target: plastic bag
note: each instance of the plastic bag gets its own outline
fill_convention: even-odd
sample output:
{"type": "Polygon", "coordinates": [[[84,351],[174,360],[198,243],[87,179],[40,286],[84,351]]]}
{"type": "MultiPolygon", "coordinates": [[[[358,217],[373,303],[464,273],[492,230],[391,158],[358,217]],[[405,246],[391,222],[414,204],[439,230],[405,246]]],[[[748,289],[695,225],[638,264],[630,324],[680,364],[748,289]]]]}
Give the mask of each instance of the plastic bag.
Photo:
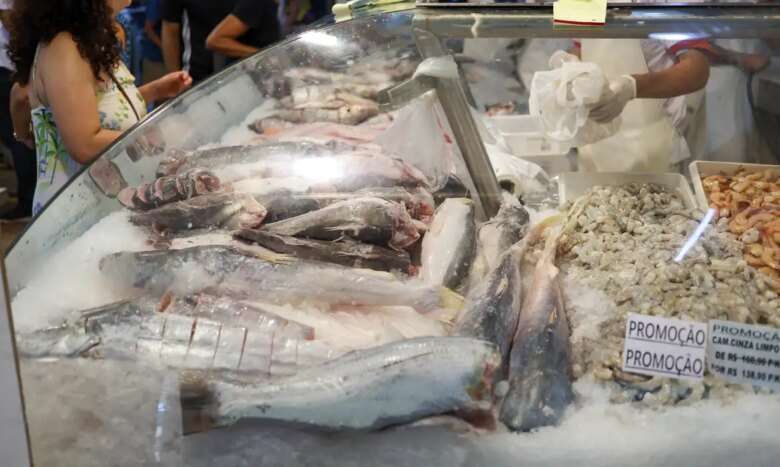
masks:
{"type": "Polygon", "coordinates": [[[620,117],[606,124],[600,124],[588,118],[590,107],[598,102],[602,95],[608,88],[608,80],[597,64],[577,61],[563,61],[557,69],[535,73],[531,85],[529,105],[530,114],[539,117],[545,135],[554,140],[569,143],[573,146],[587,145],[599,141],[615,134],[620,128],[621,122],[620,117]]]}
{"type": "Polygon", "coordinates": [[[431,91],[412,101],[401,109],[390,127],[376,138],[375,142],[379,144],[385,152],[395,155],[423,172],[434,191],[441,188],[445,185],[450,174],[454,172],[459,156],[450,128],[434,92],[431,91]]]}

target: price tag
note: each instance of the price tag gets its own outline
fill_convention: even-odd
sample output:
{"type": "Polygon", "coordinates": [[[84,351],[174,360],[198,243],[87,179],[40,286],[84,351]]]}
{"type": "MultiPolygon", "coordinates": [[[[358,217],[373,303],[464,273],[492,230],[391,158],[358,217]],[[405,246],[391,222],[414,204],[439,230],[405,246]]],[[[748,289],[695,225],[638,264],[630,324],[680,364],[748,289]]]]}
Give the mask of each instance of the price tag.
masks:
{"type": "Polygon", "coordinates": [[[553,15],[554,23],[566,25],[585,26],[597,26],[604,25],[606,20],[607,6],[607,0],[558,0],[553,5],[553,15]]]}
{"type": "Polygon", "coordinates": [[[705,359],[707,339],[707,325],[702,323],[635,314],[629,314],[626,324],[625,344],[623,354],[623,371],[645,375],[697,380],[703,377],[705,369],[705,359]]]}
{"type": "Polygon", "coordinates": [[[728,321],[713,320],[708,323],[710,340],[707,353],[708,365],[710,372],[733,383],[746,384],[780,390],[780,330],[771,327],[741,324],[728,321]]]}

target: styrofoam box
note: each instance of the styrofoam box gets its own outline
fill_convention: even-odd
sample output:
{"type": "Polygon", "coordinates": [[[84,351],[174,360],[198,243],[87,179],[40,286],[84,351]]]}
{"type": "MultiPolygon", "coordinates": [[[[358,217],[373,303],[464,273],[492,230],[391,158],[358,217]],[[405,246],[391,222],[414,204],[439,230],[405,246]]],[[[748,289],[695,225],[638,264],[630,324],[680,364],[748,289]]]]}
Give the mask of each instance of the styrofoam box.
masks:
{"type": "Polygon", "coordinates": [[[490,118],[491,123],[498,129],[509,146],[513,154],[519,157],[528,156],[558,156],[566,154],[572,146],[547,138],[543,133],[538,118],[528,115],[511,115],[509,116],[498,116],[490,118]]]}
{"type": "Polygon", "coordinates": [[[694,161],[689,166],[690,175],[692,180],[697,202],[700,208],[705,209],[709,207],[709,203],[702,183],[702,177],[721,174],[726,175],[734,175],[741,169],[745,169],[751,172],[760,172],[766,170],[771,170],[780,174],[780,166],[776,165],[729,162],[703,161],[694,161]]]}
{"type": "Polygon", "coordinates": [[[686,207],[693,208],[697,207],[696,199],[693,194],[687,180],[683,175],[675,173],[631,173],[609,172],[565,172],[558,176],[559,201],[561,206],[570,201],[574,200],[583,195],[591,188],[595,186],[616,186],[631,183],[652,183],[667,187],[670,191],[675,191],[682,199],[686,207]]]}

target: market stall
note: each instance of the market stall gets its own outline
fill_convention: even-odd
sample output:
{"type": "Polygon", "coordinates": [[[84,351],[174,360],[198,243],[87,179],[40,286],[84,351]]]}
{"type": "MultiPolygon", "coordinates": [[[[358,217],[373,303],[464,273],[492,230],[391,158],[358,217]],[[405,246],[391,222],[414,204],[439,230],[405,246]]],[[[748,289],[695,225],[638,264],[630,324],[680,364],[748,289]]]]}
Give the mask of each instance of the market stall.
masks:
{"type": "MultiPolygon", "coordinates": [[[[537,51],[609,38],[614,49],[639,50],[640,40],[774,39],[780,32],[780,11],[771,7],[615,9],[603,28],[554,28],[549,9],[452,9],[433,6],[385,13],[377,10],[302,34],[235,65],[162,108],[126,134],[52,200],[6,257],[34,465],[776,465],[780,404],[780,258],[780,166],[694,161],[696,150],[670,156],[658,118],[648,118],[660,99],[635,99],[619,118],[596,124],[585,103],[573,104],[587,79],[609,79],[608,69],[588,68],[588,54],[553,67],[532,65],[537,51]],[[545,101],[543,78],[565,90],[559,101],[545,101]],[[521,75],[534,70],[532,85],[521,75]],[[615,170],[596,171],[608,161],[615,170]]],[[[683,98],[691,121],[717,116],[715,106],[698,108],[683,98]]]]}

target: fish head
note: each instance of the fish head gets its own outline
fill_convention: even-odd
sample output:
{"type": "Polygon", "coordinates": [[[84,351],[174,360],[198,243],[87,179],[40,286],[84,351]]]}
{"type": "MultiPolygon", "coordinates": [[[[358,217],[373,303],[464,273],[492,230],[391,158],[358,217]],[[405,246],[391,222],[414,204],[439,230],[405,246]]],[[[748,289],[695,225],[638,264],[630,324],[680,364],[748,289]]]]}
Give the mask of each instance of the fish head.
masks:
{"type": "Polygon", "coordinates": [[[170,253],[166,250],[144,252],[122,252],[111,254],[101,259],[99,265],[100,271],[113,282],[120,284],[125,284],[133,287],[146,289],[150,288],[161,293],[165,292],[173,279],[171,275],[165,273],[165,265],[170,253]]]}

